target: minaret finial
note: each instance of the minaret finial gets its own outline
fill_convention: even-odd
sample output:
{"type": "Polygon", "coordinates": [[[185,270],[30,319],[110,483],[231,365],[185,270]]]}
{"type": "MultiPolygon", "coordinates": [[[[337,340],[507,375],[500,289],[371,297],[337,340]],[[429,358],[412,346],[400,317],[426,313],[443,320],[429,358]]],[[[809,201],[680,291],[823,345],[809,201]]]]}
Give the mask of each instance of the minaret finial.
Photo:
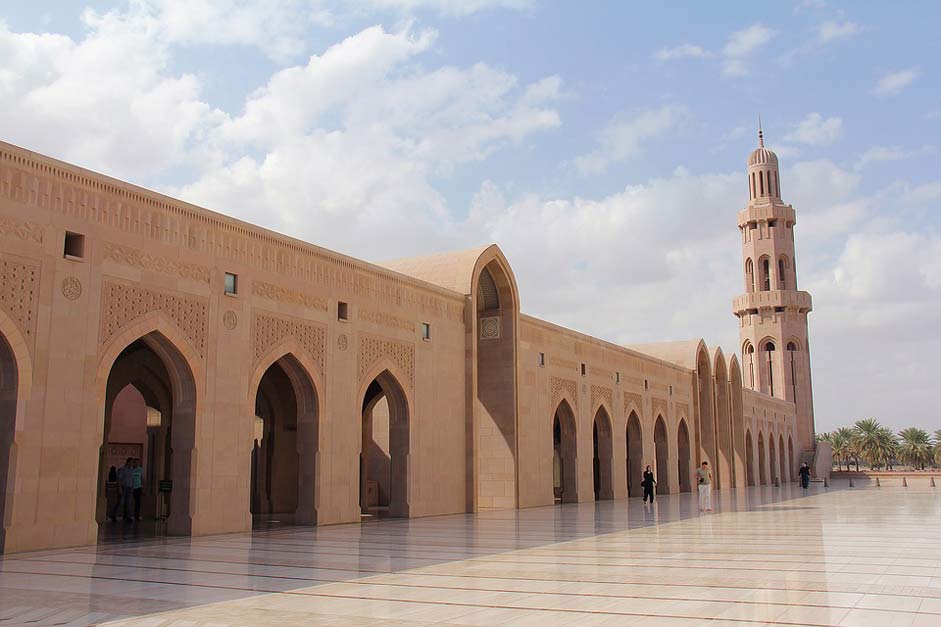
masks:
{"type": "Polygon", "coordinates": [[[759,145],[760,147],[764,147],[763,138],[763,133],[760,114],[758,116],[758,124],[759,128],[758,131],[759,145]]]}

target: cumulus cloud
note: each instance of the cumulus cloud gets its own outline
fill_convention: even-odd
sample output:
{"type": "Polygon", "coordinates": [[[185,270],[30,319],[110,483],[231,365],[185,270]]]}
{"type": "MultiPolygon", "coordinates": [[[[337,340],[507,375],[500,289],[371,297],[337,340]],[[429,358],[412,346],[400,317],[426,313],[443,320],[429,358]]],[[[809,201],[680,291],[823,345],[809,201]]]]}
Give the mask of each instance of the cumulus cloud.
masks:
{"type": "Polygon", "coordinates": [[[654,58],[660,61],[667,61],[684,58],[705,58],[713,56],[711,52],[698,45],[686,43],[670,48],[663,48],[659,50],[654,54],[654,58]]]}
{"type": "Polygon", "coordinates": [[[819,113],[813,112],[795,125],[790,133],[785,136],[785,140],[811,145],[824,145],[832,143],[838,139],[842,132],[842,118],[834,116],[825,118],[819,113]]]}
{"type": "Polygon", "coordinates": [[[900,146],[873,146],[860,155],[855,164],[855,169],[860,170],[864,169],[874,164],[879,163],[898,161],[906,160],[920,156],[929,155],[936,153],[936,148],[932,146],[924,146],[918,149],[907,149],[900,146]]]}
{"type": "Polygon", "coordinates": [[[722,51],[724,58],[723,73],[728,76],[742,76],[748,74],[747,57],[770,41],[775,36],[775,31],[759,23],[756,23],[744,29],[737,31],[730,35],[722,51]]]}
{"type": "Polygon", "coordinates": [[[623,161],[639,154],[644,143],[661,135],[674,128],[688,117],[688,111],[684,106],[666,105],[659,108],[647,110],[631,115],[624,114],[617,116],[609,122],[599,134],[596,148],[592,151],[576,158],[575,166],[582,175],[593,175],[605,172],[612,163],[623,161]]]}
{"type": "Polygon", "coordinates": [[[889,97],[897,95],[911,84],[919,75],[919,71],[916,67],[893,72],[883,75],[878,81],[873,90],[874,94],[881,97],[889,97]]]}
{"type": "Polygon", "coordinates": [[[858,24],[851,21],[838,22],[832,21],[825,21],[818,26],[817,31],[817,41],[822,44],[827,44],[839,40],[849,38],[861,33],[864,29],[858,24]]]}

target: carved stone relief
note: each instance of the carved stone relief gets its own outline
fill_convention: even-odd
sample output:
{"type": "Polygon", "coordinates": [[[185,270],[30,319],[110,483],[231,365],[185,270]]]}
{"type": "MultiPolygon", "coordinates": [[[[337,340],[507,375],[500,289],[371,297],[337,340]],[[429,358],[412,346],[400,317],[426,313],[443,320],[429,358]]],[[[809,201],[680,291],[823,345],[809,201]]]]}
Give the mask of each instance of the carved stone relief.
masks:
{"type": "Polygon", "coordinates": [[[414,357],[415,349],[413,343],[384,339],[367,335],[363,335],[360,339],[358,362],[359,379],[362,380],[366,375],[369,369],[378,361],[384,358],[389,358],[396,365],[407,378],[409,387],[414,387],[414,357]]]}
{"type": "Polygon", "coordinates": [[[0,305],[10,316],[20,329],[26,339],[32,340],[35,333],[36,310],[38,301],[40,266],[23,261],[16,261],[12,259],[0,259],[0,305]]]}
{"type": "Polygon", "coordinates": [[[253,337],[255,359],[260,358],[273,346],[287,338],[294,338],[303,346],[318,368],[322,376],[325,370],[325,347],[326,329],[324,325],[293,318],[263,314],[256,314],[254,318],[253,337]]]}
{"type": "Polygon", "coordinates": [[[577,386],[575,380],[556,377],[550,377],[551,403],[553,410],[561,400],[567,391],[570,400],[576,407],[578,402],[577,386]]]}

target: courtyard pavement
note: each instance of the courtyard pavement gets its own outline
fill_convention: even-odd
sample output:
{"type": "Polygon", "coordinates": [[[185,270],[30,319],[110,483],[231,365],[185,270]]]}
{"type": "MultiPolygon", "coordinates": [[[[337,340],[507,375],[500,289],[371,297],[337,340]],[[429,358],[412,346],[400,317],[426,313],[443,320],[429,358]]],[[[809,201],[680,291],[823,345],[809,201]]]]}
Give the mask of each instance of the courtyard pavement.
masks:
{"type": "Polygon", "coordinates": [[[813,488],[808,493],[790,485],[716,493],[717,512],[700,516],[692,495],[662,496],[653,508],[645,508],[639,499],[565,505],[513,511],[313,528],[290,527],[213,537],[157,539],[15,555],[0,559],[0,625],[133,625],[137,626],[324,625],[666,625],[810,625],[939,626],[941,615],[941,487],[813,488]]]}

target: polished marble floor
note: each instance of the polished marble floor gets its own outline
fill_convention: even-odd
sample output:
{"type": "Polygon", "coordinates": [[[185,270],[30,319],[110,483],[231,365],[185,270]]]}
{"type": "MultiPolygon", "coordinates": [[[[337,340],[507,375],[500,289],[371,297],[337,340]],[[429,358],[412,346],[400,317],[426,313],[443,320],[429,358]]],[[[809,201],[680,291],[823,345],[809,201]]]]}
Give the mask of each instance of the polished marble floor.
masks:
{"type": "Polygon", "coordinates": [[[807,625],[940,626],[941,614],[941,487],[815,487],[808,492],[786,485],[716,493],[717,512],[701,516],[691,495],[662,496],[651,509],[637,500],[563,505],[518,511],[399,520],[318,528],[281,527],[223,536],[126,541],[92,547],[21,554],[0,559],[0,625],[133,625],[137,626],[330,625],[664,625],[807,625]]]}

